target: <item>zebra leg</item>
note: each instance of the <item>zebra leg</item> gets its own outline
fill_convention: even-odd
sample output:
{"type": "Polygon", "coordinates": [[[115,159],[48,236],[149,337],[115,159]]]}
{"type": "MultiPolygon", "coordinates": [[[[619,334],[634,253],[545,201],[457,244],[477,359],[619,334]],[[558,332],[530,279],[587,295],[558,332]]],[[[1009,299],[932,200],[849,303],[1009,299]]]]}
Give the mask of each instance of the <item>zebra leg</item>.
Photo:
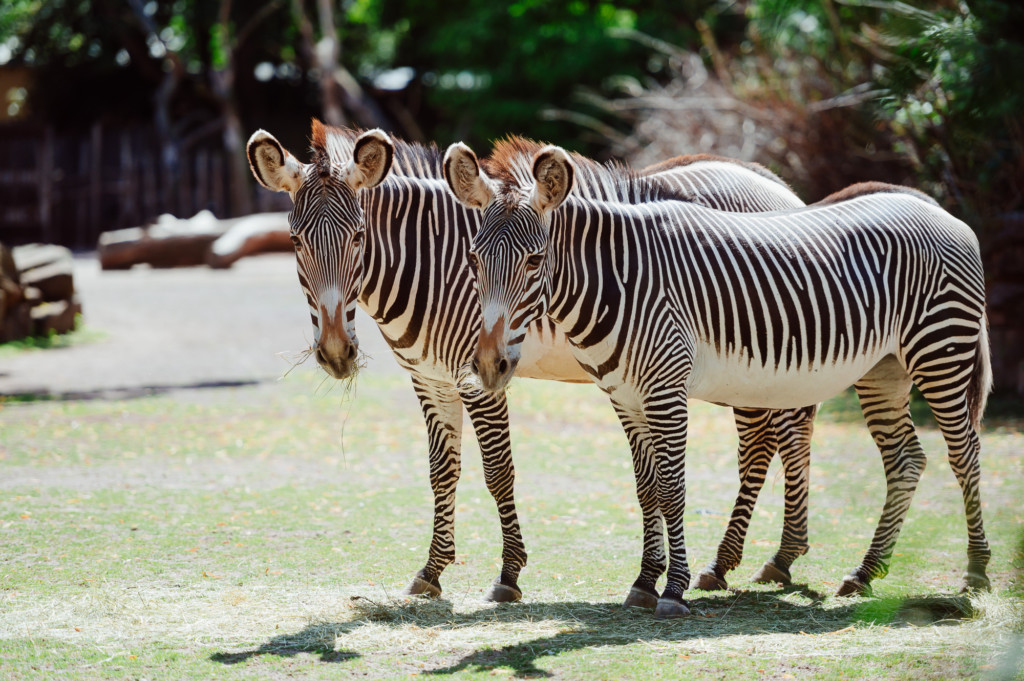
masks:
{"type": "Polygon", "coordinates": [[[500,575],[485,596],[485,600],[496,602],[518,602],[522,596],[517,581],[520,572],[527,562],[527,555],[520,529],[514,498],[514,484],[515,474],[512,455],[506,399],[504,394],[475,392],[461,395],[475,430],[481,453],[486,484],[496,503],[503,536],[502,567],[500,575]]]}
{"type": "Polygon", "coordinates": [[[872,542],[859,567],[845,577],[837,592],[838,596],[867,595],[871,592],[870,581],[887,575],[893,549],[921,475],[926,465],[926,458],[916,434],[909,409],[911,378],[895,358],[890,356],[879,363],[855,385],[867,425],[880,452],[885,473],[887,490],[886,499],[872,542]]]}
{"type": "Polygon", "coordinates": [[[734,415],[739,438],[738,459],[740,487],[726,531],[717,549],[716,557],[698,574],[694,588],[705,590],[723,590],[728,587],[724,576],[740,563],[746,535],[757,498],[765,481],[768,468],[777,448],[776,433],[772,425],[772,412],[768,410],[734,408],[734,415]]]}
{"type": "Polygon", "coordinates": [[[791,583],[790,566],[795,559],[808,551],[808,504],[811,440],[814,420],[817,410],[817,405],[798,409],[772,411],[772,423],[785,476],[785,504],[783,530],[778,552],[761,567],[751,580],[760,583],[791,583]]]}
{"type": "Polygon", "coordinates": [[[683,596],[691,577],[686,554],[684,517],[685,501],[685,452],[688,428],[688,412],[685,389],[657,391],[644,401],[644,414],[651,432],[655,449],[654,459],[658,502],[665,523],[668,540],[668,565],[666,586],[659,599],[655,614],[655,618],[671,618],[687,616],[691,612],[683,596]]]}
{"type": "Polygon", "coordinates": [[[983,526],[980,490],[980,441],[974,419],[969,412],[965,397],[970,376],[957,365],[946,367],[944,372],[934,369],[934,362],[927,375],[917,371],[913,375],[916,384],[928,403],[947,443],[948,460],[961,488],[965,509],[968,533],[967,553],[968,563],[962,584],[962,591],[979,589],[990,590],[991,584],[985,572],[992,553],[983,526]]]}
{"type": "Polygon", "coordinates": [[[434,497],[434,511],[433,532],[426,564],[417,574],[404,593],[408,595],[424,594],[435,598],[441,594],[439,579],[441,572],[454,561],[455,554],[454,531],[454,510],[456,486],[461,472],[461,451],[462,405],[457,392],[452,388],[428,382],[414,375],[413,386],[423,411],[428,437],[430,482],[434,497]]]}
{"type": "Polygon", "coordinates": [[[631,451],[643,526],[643,549],[640,572],[624,602],[624,607],[640,607],[654,610],[658,604],[657,581],[666,570],[667,562],[664,550],[664,537],[661,512],[658,503],[654,462],[654,450],[650,431],[642,414],[624,407],[613,400],[613,405],[628,439],[631,451]]]}

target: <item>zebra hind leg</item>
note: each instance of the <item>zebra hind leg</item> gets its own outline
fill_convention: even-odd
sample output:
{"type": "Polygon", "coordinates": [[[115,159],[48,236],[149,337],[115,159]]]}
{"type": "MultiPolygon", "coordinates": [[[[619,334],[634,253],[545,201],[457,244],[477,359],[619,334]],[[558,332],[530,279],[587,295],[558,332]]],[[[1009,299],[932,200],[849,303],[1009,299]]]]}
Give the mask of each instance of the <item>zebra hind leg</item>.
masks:
{"type": "Polygon", "coordinates": [[[864,418],[881,455],[886,478],[886,499],[871,543],[859,567],[845,577],[837,592],[837,596],[867,595],[871,593],[871,580],[886,576],[897,538],[926,464],[926,458],[916,434],[909,409],[910,377],[895,357],[890,356],[879,363],[855,385],[864,418]]]}
{"type": "Polygon", "coordinates": [[[442,591],[439,581],[440,574],[455,559],[454,528],[454,507],[456,486],[461,472],[461,448],[462,404],[456,392],[452,389],[428,383],[413,376],[413,386],[422,408],[427,429],[428,439],[430,484],[434,495],[434,512],[433,531],[426,564],[417,574],[403,593],[410,595],[440,596],[442,591]]]}
{"type": "Polygon", "coordinates": [[[485,600],[493,602],[518,602],[523,596],[517,581],[522,568],[527,564],[527,555],[520,528],[514,498],[514,484],[515,474],[512,456],[507,406],[504,394],[474,393],[461,395],[475,430],[481,453],[486,484],[496,503],[503,535],[502,566],[501,573],[485,596],[485,600]]]}
{"type": "Polygon", "coordinates": [[[753,582],[791,584],[790,568],[794,560],[808,551],[808,506],[811,440],[817,405],[798,409],[772,411],[772,423],[785,476],[785,500],[784,521],[780,546],[776,554],[764,564],[752,578],[753,582]]]}
{"type": "Polygon", "coordinates": [[[948,460],[960,486],[964,503],[968,534],[967,550],[968,564],[962,579],[962,591],[991,589],[991,583],[985,572],[992,555],[983,525],[980,489],[980,441],[976,425],[981,415],[971,415],[965,396],[968,391],[966,384],[971,377],[965,378],[960,366],[954,365],[943,371],[931,367],[927,375],[914,374],[914,380],[930,407],[947,444],[948,460]]]}
{"type": "Polygon", "coordinates": [[[772,426],[772,412],[768,410],[735,408],[734,413],[737,431],[739,437],[738,460],[740,487],[726,531],[718,547],[715,558],[697,575],[692,588],[703,590],[723,590],[727,588],[726,574],[740,564],[745,539],[756,501],[765,481],[768,468],[777,448],[776,432],[772,426]]]}
{"type": "Polygon", "coordinates": [[[668,566],[664,548],[664,535],[661,513],[658,504],[654,463],[654,450],[650,432],[642,415],[613,401],[613,405],[627,436],[631,451],[639,505],[641,510],[643,527],[643,548],[640,572],[633,584],[624,603],[624,607],[638,607],[654,610],[658,603],[657,582],[668,566]]]}

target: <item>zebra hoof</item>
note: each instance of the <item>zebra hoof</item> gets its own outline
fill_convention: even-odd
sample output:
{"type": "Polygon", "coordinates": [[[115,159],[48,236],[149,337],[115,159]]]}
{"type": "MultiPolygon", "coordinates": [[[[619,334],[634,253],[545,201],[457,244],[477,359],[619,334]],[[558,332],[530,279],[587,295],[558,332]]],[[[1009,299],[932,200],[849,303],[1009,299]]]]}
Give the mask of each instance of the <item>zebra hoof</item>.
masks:
{"type": "Polygon", "coordinates": [[[642,608],[650,610],[654,610],[658,605],[659,601],[658,596],[635,586],[632,587],[623,604],[624,607],[633,607],[642,608]]]}
{"type": "Polygon", "coordinates": [[[523,596],[519,589],[496,582],[491,587],[485,595],[484,600],[488,602],[505,603],[519,602],[523,596]]]}
{"type": "Polygon", "coordinates": [[[698,574],[693,588],[706,591],[726,590],[728,586],[727,582],[723,579],[718,577],[713,571],[705,571],[698,574]]]}
{"type": "Polygon", "coordinates": [[[439,598],[442,592],[439,584],[435,584],[416,576],[409,585],[403,592],[403,595],[412,596],[423,596],[431,598],[439,598]]]}
{"type": "Polygon", "coordinates": [[[767,584],[772,583],[778,583],[784,585],[791,585],[791,576],[789,572],[781,569],[777,566],[770,562],[766,562],[750,579],[755,583],[767,584]]]}
{"type": "Polygon", "coordinates": [[[973,573],[969,571],[963,575],[963,584],[960,592],[965,593],[973,591],[991,591],[991,581],[983,574],[973,573]]]}
{"type": "Polygon", "coordinates": [[[855,575],[848,575],[844,579],[842,584],[835,594],[840,597],[859,596],[867,597],[871,595],[872,591],[870,584],[863,581],[855,575]]]}
{"type": "Polygon", "coordinates": [[[668,598],[658,598],[657,605],[654,615],[655,619],[672,619],[686,617],[690,615],[690,610],[685,601],[668,598]]]}

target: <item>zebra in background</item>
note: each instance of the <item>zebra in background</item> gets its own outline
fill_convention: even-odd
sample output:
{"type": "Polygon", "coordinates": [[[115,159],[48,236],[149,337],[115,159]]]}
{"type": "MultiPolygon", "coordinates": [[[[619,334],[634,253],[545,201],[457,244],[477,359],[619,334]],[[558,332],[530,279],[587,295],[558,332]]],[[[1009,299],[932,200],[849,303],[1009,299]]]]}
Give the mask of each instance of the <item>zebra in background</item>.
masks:
{"type": "MultiPolygon", "coordinates": [[[[439,574],[454,558],[454,493],[460,470],[462,406],[466,406],[481,446],[488,488],[496,499],[503,532],[503,568],[487,598],[512,601],[521,597],[516,578],[526,559],[513,499],[513,472],[505,396],[479,392],[466,380],[480,318],[468,256],[470,241],[480,222],[476,212],[463,209],[446,189],[436,148],[391,141],[379,131],[362,134],[323,126],[313,121],[313,164],[301,164],[264,130],[253,134],[247,149],[256,180],[270,189],[289,192],[295,204],[290,218],[300,280],[311,311],[317,360],[330,375],[340,379],[353,374],[358,342],[353,322],[357,302],[376,320],[401,366],[409,371],[427,423],[431,485],[435,495],[434,529],[428,560],[409,588],[410,593],[440,594],[439,574]]],[[[757,573],[762,580],[787,581],[789,562],[806,551],[807,465],[813,409],[790,411],[736,410],[740,436],[741,490],[716,562],[707,569],[713,588],[724,587],[723,574],[740,562],[745,532],[769,462],[779,448],[787,479],[786,521],[779,553],[757,573]]],[[[802,205],[780,179],[758,166],[709,157],[680,157],[648,169],[654,180],[715,206],[767,210],[802,205]]],[[[573,382],[591,382],[574,359],[564,336],[547,320],[540,320],[528,329],[516,375],[573,382]]],[[[648,501],[650,545],[662,546],[656,508],[648,501]]],[[[533,150],[539,146],[524,140],[510,140],[507,144],[533,150]]],[[[636,604],[654,606],[651,595],[636,604]]],[[[601,190],[613,194],[614,185],[601,190]]]]}
{"type": "MultiPolygon", "coordinates": [[[[690,613],[683,596],[689,581],[683,522],[688,399],[772,409],[818,403],[855,383],[869,429],[881,451],[887,479],[887,496],[873,540],[860,566],[845,578],[839,593],[864,592],[873,578],[883,577],[926,459],[910,418],[909,391],[915,384],[931,407],[948,446],[948,459],[962,489],[968,529],[966,588],[987,588],[990,551],[982,524],[978,428],[991,383],[982,268],[977,238],[969,228],[918,191],[878,184],[855,186],[815,206],[765,214],[725,213],[684,201],[676,194],[618,168],[579,167],[562,148],[548,146],[527,159],[491,157],[484,173],[471,149],[457,142],[445,154],[445,176],[455,196],[483,214],[473,245],[483,323],[473,361],[485,389],[502,392],[514,372],[526,328],[545,314],[551,317],[578,351],[577,357],[622,414],[628,438],[650,437],[654,454],[641,462],[656,485],[657,504],[665,521],[669,547],[667,578],[655,615],[674,618],[690,613]],[[589,200],[569,191],[603,173],[619,189],[613,200],[589,200]]],[[[644,568],[634,588],[653,592],[663,565],[645,555],[644,568]]]]}

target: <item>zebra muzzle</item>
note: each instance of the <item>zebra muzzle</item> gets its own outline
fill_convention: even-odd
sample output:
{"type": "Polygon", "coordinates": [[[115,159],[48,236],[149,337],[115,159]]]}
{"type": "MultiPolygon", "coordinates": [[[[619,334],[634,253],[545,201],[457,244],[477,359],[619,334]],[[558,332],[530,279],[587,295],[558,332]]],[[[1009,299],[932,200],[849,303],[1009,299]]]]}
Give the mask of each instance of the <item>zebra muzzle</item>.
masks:
{"type": "Polygon", "coordinates": [[[354,373],[356,359],[358,352],[358,344],[344,339],[332,338],[319,343],[315,353],[318,362],[325,371],[333,377],[337,379],[347,378],[354,373]]]}

